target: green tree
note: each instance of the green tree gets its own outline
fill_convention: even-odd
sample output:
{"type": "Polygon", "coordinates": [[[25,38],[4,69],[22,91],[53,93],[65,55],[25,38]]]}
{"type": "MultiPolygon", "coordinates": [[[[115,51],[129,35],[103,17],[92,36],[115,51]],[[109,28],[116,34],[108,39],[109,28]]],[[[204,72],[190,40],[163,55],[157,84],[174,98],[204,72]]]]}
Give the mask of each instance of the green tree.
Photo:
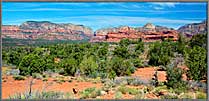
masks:
{"type": "Polygon", "coordinates": [[[120,39],[119,45],[122,46],[127,46],[132,43],[132,41],[126,38],[121,40],[120,39]]]}
{"type": "Polygon", "coordinates": [[[202,47],[206,49],[207,47],[207,35],[205,34],[196,34],[198,35],[194,35],[190,41],[189,45],[192,47],[197,46],[198,46],[202,47]]]}
{"type": "Polygon", "coordinates": [[[20,71],[20,74],[23,75],[32,75],[32,73],[41,73],[46,70],[46,63],[41,57],[36,54],[31,54],[24,56],[20,63],[18,67],[20,71]]]}
{"type": "Polygon", "coordinates": [[[169,62],[170,64],[170,58],[173,57],[172,44],[171,46],[170,42],[160,42],[162,43],[158,42],[155,42],[153,46],[150,47],[149,54],[149,64],[152,65],[157,66],[162,65],[166,66],[169,62]]]}
{"type": "Polygon", "coordinates": [[[179,37],[177,43],[177,52],[183,54],[184,54],[184,50],[185,50],[187,42],[186,41],[185,37],[183,35],[179,34],[179,37]]]}
{"type": "Polygon", "coordinates": [[[112,70],[117,74],[115,75],[119,76],[129,75],[134,72],[135,68],[133,64],[134,63],[130,63],[132,62],[128,60],[124,60],[123,58],[119,57],[113,57],[110,61],[108,67],[109,65],[110,71],[112,70]]]}
{"type": "Polygon", "coordinates": [[[68,58],[63,60],[59,63],[60,65],[64,70],[65,74],[68,75],[74,76],[76,72],[78,69],[78,64],[76,60],[72,58],[68,58]]]}
{"type": "Polygon", "coordinates": [[[85,75],[90,75],[92,73],[98,68],[98,63],[97,65],[95,58],[93,56],[87,57],[85,55],[79,66],[82,73],[87,74],[85,75]]]}
{"type": "Polygon", "coordinates": [[[189,68],[188,75],[191,79],[198,80],[206,79],[207,75],[207,56],[206,52],[207,53],[206,49],[199,46],[195,46],[191,49],[188,49],[186,63],[189,68]]]}
{"type": "Polygon", "coordinates": [[[166,77],[167,81],[166,84],[168,88],[172,88],[178,90],[182,90],[182,91],[186,89],[186,82],[182,80],[182,76],[183,72],[180,68],[175,68],[177,67],[169,66],[171,67],[167,67],[166,72],[167,76],[166,77]]]}
{"type": "Polygon", "coordinates": [[[115,56],[128,59],[130,56],[129,52],[128,51],[127,47],[123,46],[117,46],[115,50],[113,52],[115,56]]]}

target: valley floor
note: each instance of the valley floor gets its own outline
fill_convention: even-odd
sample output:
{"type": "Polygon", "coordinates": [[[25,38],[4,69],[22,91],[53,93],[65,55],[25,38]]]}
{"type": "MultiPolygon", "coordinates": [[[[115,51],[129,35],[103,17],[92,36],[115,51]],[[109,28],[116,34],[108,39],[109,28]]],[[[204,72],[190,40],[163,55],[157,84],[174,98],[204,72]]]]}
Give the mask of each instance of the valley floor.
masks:
{"type": "MultiPolygon", "coordinates": [[[[85,80],[81,78],[77,78],[68,76],[55,75],[53,76],[46,79],[48,80],[39,79],[35,79],[33,80],[32,91],[42,92],[43,91],[53,91],[58,92],[69,93],[71,97],[70,98],[76,99],[80,99],[81,98],[81,94],[79,92],[81,92],[88,88],[96,87],[96,89],[102,89],[103,85],[104,84],[100,81],[102,80],[95,79],[91,79],[85,80]],[[73,88],[75,88],[78,92],[78,93],[74,94],[73,92],[73,88]]],[[[30,82],[32,78],[28,77],[24,80],[14,80],[14,79],[11,75],[9,76],[3,75],[2,80],[2,97],[3,99],[7,99],[15,95],[15,94],[28,92],[29,88],[29,82],[30,82]]],[[[136,72],[130,76],[134,77],[138,77],[142,80],[150,80],[152,79],[156,69],[157,69],[158,71],[158,80],[161,82],[166,81],[166,72],[164,71],[160,71],[158,70],[160,68],[152,67],[147,67],[143,68],[139,68],[135,71],[136,72]]],[[[118,91],[119,86],[115,85],[117,86],[112,90],[103,94],[99,96],[96,96],[96,99],[115,99],[116,94],[118,91]]],[[[161,99],[161,96],[157,96],[156,94],[152,92],[148,92],[147,94],[146,92],[143,98],[146,99],[161,99]]],[[[123,94],[122,93],[119,97],[119,99],[135,99],[136,95],[128,93],[123,94]]],[[[125,87],[133,89],[143,90],[149,86],[143,85],[136,85],[138,86],[130,85],[125,85],[125,87]]],[[[164,90],[161,91],[157,93],[169,93],[164,90]]],[[[196,93],[192,93],[190,94],[194,94],[196,93]]],[[[156,92],[155,89],[154,92],[156,92]]]]}
{"type": "MultiPolygon", "coordinates": [[[[44,89],[45,87],[46,91],[56,91],[67,92],[71,92],[71,94],[73,90],[71,89],[76,88],[80,90],[78,91],[81,91],[87,88],[96,87],[96,88],[100,88],[102,87],[102,83],[100,82],[96,83],[89,81],[91,82],[85,82],[87,81],[81,82],[80,82],[72,77],[68,77],[72,79],[72,82],[68,82],[66,79],[66,82],[60,82],[62,83],[55,82],[55,78],[48,78],[48,81],[45,82],[39,79],[35,79],[34,82],[34,86],[33,84],[32,89],[36,91],[36,90],[40,91],[44,89]]],[[[5,99],[9,98],[9,96],[11,96],[17,93],[22,93],[26,92],[29,88],[29,82],[31,78],[26,78],[28,79],[17,81],[19,80],[14,80],[12,76],[5,76],[4,74],[3,78],[4,82],[2,82],[2,98],[5,99]]],[[[148,67],[144,68],[140,68],[136,70],[134,74],[132,74],[133,77],[137,76],[143,79],[148,80],[152,79],[153,75],[154,75],[155,69],[154,67],[148,67]]],[[[165,78],[166,74],[165,71],[159,71],[158,76],[159,74],[159,81],[165,81],[166,77],[165,78]]],[[[112,93],[108,94],[103,96],[101,96],[101,98],[106,99],[112,99],[114,98],[114,94],[110,94],[112,93]]],[[[123,97],[123,98],[127,99],[131,99],[133,96],[128,94],[124,94],[123,97]]],[[[135,88],[141,87],[143,86],[131,86],[135,88]]],[[[79,95],[75,95],[74,94],[75,98],[79,98],[79,95]]],[[[67,80],[67,76],[66,78],[67,80]]]]}

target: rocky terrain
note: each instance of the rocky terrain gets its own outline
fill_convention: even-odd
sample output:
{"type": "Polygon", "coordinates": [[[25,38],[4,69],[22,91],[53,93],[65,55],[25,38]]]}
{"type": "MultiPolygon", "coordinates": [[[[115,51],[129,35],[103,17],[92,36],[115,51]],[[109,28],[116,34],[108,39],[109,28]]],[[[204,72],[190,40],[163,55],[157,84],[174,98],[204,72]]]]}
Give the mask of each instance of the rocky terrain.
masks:
{"type": "Polygon", "coordinates": [[[147,23],[145,26],[137,28],[135,28],[127,26],[122,26],[117,28],[101,29],[96,31],[94,37],[89,41],[94,42],[99,42],[103,41],[108,42],[118,42],[122,39],[124,38],[133,39],[133,40],[141,38],[143,41],[148,42],[152,41],[161,40],[163,38],[170,38],[176,41],[178,37],[178,33],[174,29],[160,26],[156,26],[150,23],[147,23]]]}
{"type": "Polygon", "coordinates": [[[205,20],[199,23],[196,23],[188,24],[179,28],[178,31],[180,33],[188,37],[190,37],[196,34],[202,34],[207,33],[207,23],[206,25],[207,21],[205,20]]]}
{"type": "Polygon", "coordinates": [[[12,25],[8,25],[2,26],[2,38],[11,37],[9,38],[26,39],[39,39],[56,40],[54,39],[63,40],[81,40],[92,35],[92,33],[93,33],[91,29],[82,25],[66,24],[59,24],[53,23],[46,21],[39,22],[35,21],[28,21],[24,23],[23,23],[19,26],[12,25]]]}
{"type": "Polygon", "coordinates": [[[33,39],[60,40],[75,40],[90,39],[90,42],[119,42],[121,39],[126,38],[134,40],[137,39],[141,38],[144,42],[150,42],[158,40],[162,40],[164,38],[169,38],[175,41],[178,39],[178,34],[180,33],[188,37],[190,37],[196,34],[206,33],[207,31],[206,20],[204,22],[198,23],[188,24],[179,28],[180,29],[176,30],[172,28],[168,28],[163,26],[153,25],[152,23],[148,23],[142,27],[135,27],[137,28],[126,26],[122,26],[118,27],[110,28],[99,29],[94,32],[91,28],[81,25],[75,25],[70,23],[66,24],[58,24],[46,21],[36,22],[38,21],[28,21],[23,23],[19,26],[15,25],[3,25],[2,28],[2,38],[7,38],[7,37],[11,38],[24,39],[33,39]]]}

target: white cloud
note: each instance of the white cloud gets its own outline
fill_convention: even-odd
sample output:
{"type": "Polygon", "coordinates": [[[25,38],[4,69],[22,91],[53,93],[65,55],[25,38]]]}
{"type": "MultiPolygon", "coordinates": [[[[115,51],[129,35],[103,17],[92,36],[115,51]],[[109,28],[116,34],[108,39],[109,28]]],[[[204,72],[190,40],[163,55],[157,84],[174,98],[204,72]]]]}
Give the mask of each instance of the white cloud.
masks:
{"type": "Polygon", "coordinates": [[[155,2],[150,4],[157,5],[158,5],[162,7],[171,7],[171,8],[176,6],[176,5],[180,3],[174,2],[155,2]]]}
{"type": "Polygon", "coordinates": [[[152,7],[156,10],[161,10],[165,8],[162,7],[152,7]]]}

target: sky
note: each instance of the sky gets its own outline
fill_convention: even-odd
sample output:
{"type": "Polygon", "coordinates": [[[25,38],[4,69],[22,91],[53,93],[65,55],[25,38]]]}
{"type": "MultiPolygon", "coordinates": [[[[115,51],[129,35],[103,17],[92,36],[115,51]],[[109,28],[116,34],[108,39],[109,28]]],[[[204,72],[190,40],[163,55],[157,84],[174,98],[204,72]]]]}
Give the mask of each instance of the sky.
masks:
{"type": "Polygon", "coordinates": [[[197,23],[202,21],[207,18],[207,3],[205,2],[146,2],[88,2],[90,3],[84,2],[23,2],[2,2],[2,21],[3,25],[19,25],[27,21],[48,21],[56,23],[70,23],[88,26],[94,30],[102,28],[115,27],[122,26],[141,27],[148,23],[152,23],[155,25],[165,26],[177,29],[179,27],[189,23],[197,23]]]}

